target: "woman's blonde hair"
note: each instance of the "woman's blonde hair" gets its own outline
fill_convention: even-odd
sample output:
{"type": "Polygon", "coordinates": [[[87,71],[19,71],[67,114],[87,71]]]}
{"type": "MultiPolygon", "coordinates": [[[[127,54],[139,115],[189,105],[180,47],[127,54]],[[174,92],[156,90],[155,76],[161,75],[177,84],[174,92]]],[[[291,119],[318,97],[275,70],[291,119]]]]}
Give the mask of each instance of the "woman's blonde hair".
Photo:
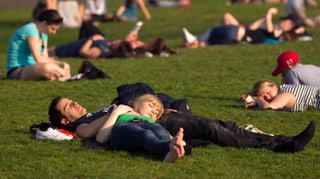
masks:
{"type": "Polygon", "coordinates": [[[135,99],[134,100],[129,102],[129,105],[134,108],[133,109],[137,110],[144,102],[149,102],[153,103],[153,104],[159,111],[159,113],[157,115],[157,119],[159,119],[162,115],[164,111],[164,109],[163,105],[161,101],[157,96],[150,94],[146,94],[141,96],[140,96],[135,99]]]}
{"type": "Polygon", "coordinates": [[[259,95],[259,94],[264,88],[268,87],[272,87],[277,84],[271,80],[261,80],[257,82],[256,82],[253,87],[253,95],[259,95]]]}

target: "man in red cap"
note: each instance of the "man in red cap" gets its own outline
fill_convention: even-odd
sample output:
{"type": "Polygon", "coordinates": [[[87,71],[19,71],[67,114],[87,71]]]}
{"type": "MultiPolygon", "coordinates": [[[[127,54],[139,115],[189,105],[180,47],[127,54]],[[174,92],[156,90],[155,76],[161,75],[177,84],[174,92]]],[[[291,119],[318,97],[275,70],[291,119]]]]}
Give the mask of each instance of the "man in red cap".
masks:
{"type": "Polygon", "coordinates": [[[278,76],[281,72],[282,76],[282,83],[285,84],[291,84],[310,85],[320,87],[320,67],[318,67],[314,65],[308,64],[304,65],[300,63],[299,64],[300,59],[299,55],[295,52],[290,50],[289,51],[285,51],[278,56],[277,61],[277,66],[273,72],[272,73],[273,76],[278,76]]]}

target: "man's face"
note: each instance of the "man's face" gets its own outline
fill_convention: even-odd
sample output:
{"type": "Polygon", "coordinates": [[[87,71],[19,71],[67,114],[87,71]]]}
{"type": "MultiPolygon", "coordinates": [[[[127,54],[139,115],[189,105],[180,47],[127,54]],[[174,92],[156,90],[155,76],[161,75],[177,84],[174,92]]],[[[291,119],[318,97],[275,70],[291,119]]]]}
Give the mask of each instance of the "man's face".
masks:
{"type": "Polygon", "coordinates": [[[87,114],[87,110],[76,102],[73,101],[67,98],[62,98],[58,103],[56,107],[57,110],[59,110],[64,118],[71,123],[75,122],[78,119],[86,114],[87,114]]]}

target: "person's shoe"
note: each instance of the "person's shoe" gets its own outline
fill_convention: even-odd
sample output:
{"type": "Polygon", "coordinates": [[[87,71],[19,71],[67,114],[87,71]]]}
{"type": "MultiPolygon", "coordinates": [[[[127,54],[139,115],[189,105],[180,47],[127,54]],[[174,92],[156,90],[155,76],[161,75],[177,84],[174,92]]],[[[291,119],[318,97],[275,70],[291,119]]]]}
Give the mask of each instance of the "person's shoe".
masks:
{"type": "Polygon", "coordinates": [[[184,27],[183,29],[182,27],[182,33],[181,33],[183,44],[188,43],[194,42],[197,38],[192,34],[184,27]]]}
{"type": "Polygon", "coordinates": [[[158,55],[161,57],[165,57],[165,58],[170,56],[170,54],[166,52],[162,52],[158,55]]]}
{"type": "Polygon", "coordinates": [[[62,82],[71,81],[75,81],[82,80],[84,75],[81,73],[77,73],[79,74],[76,74],[72,76],[69,78],[59,78],[58,80],[62,82]]]}
{"type": "Polygon", "coordinates": [[[274,136],[274,134],[272,134],[266,133],[262,131],[256,127],[251,124],[246,124],[239,126],[239,127],[254,133],[264,134],[267,135],[274,136]]]}
{"type": "Polygon", "coordinates": [[[293,137],[292,140],[297,143],[297,145],[295,151],[296,152],[302,151],[309,142],[310,142],[314,135],[315,131],[315,125],[314,121],[311,121],[307,127],[306,127],[304,131],[303,131],[299,134],[298,135],[293,137]]]}
{"type": "Polygon", "coordinates": [[[73,136],[65,134],[60,132],[56,129],[53,129],[52,127],[48,127],[50,128],[46,128],[48,129],[44,131],[39,129],[36,132],[36,139],[40,139],[42,140],[46,139],[60,141],[65,140],[69,140],[73,139],[73,136]]]}

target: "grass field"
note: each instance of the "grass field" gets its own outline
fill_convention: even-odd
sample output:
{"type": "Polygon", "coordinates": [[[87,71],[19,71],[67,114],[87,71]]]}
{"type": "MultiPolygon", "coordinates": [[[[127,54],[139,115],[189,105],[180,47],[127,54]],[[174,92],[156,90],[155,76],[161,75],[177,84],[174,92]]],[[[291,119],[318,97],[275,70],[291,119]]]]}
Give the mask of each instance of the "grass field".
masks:
{"type": "MultiPolygon", "coordinates": [[[[116,95],[115,87],[126,83],[145,82],[154,88],[156,92],[165,92],[176,98],[187,98],[191,106],[193,113],[224,120],[235,120],[240,124],[249,123],[253,124],[264,131],[278,134],[295,135],[305,128],[309,121],[314,120],[318,126],[320,119],[319,111],[314,110],[296,113],[273,111],[261,111],[245,110],[239,106],[239,96],[251,89],[252,84],[258,80],[267,78],[280,82],[279,78],[272,77],[271,72],[275,66],[275,59],[280,52],[290,49],[297,51],[300,55],[303,63],[311,63],[320,66],[319,56],[320,52],[320,35],[319,28],[309,30],[313,35],[314,40],[310,42],[291,42],[274,45],[243,45],[215,46],[204,49],[181,49],[180,31],[182,27],[187,27],[191,32],[198,33],[210,26],[219,24],[221,15],[226,11],[234,13],[244,23],[248,23],[263,15],[271,5],[264,4],[252,5],[235,5],[227,6],[224,0],[193,0],[193,7],[188,9],[170,9],[150,8],[153,19],[145,23],[140,35],[142,40],[146,40],[152,37],[162,37],[168,42],[169,46],[180,52],[180,55],[167,58],[153,57],[155,58],[98,60],[91,61],[113,78],[109,80],[84,81],[65,83],[61,82],[29,81],[9,81],[4,79],[0,80],[0,158],[0,178],[320,178],[320,144],[319,125],[312,141],[303,152],[292,154],[277,153],[264,149],[238,149],[213,145],[203,148],[194,148],[191,156],[186,156],[174,164],[166,164],[153,159],[142,153],[134,153],[88,149],[82,146],[81,140],[77,140],[61,142],[34,140],[28,129],[33,122],[43,122],[48,120],[47,109],[51,99],[57,95],[65,96],[75,100],[87,107],[88,111],[93,111],[110,103],[116,95]]],[[[5,78],[6,52],[7,44],[10,36],[16,28],[29,21],[32,9],[11,9],[0,11],[0,77],[5,78]]],[[[98,27],[112,39],[123,38],[134,24],[130,23],[105,23],[98,27]]],[[[78,29],[61,28],[55,36],[49,37],[49,45],[59,44],[77,39],[78,29]]],[[[67,58],[63,60],[71,64],[72,72],[76,73],[83,59],[67,58]]],[[[114,11],[119,3],[113,0],[108,6],[109,11],[114,11]]],[[[311,14],[319,12],[319,7],[307,11],[311,14]]],[[[276,5],[280,10],[279,15],[283,14],[283,5],[276,5]]]]}

